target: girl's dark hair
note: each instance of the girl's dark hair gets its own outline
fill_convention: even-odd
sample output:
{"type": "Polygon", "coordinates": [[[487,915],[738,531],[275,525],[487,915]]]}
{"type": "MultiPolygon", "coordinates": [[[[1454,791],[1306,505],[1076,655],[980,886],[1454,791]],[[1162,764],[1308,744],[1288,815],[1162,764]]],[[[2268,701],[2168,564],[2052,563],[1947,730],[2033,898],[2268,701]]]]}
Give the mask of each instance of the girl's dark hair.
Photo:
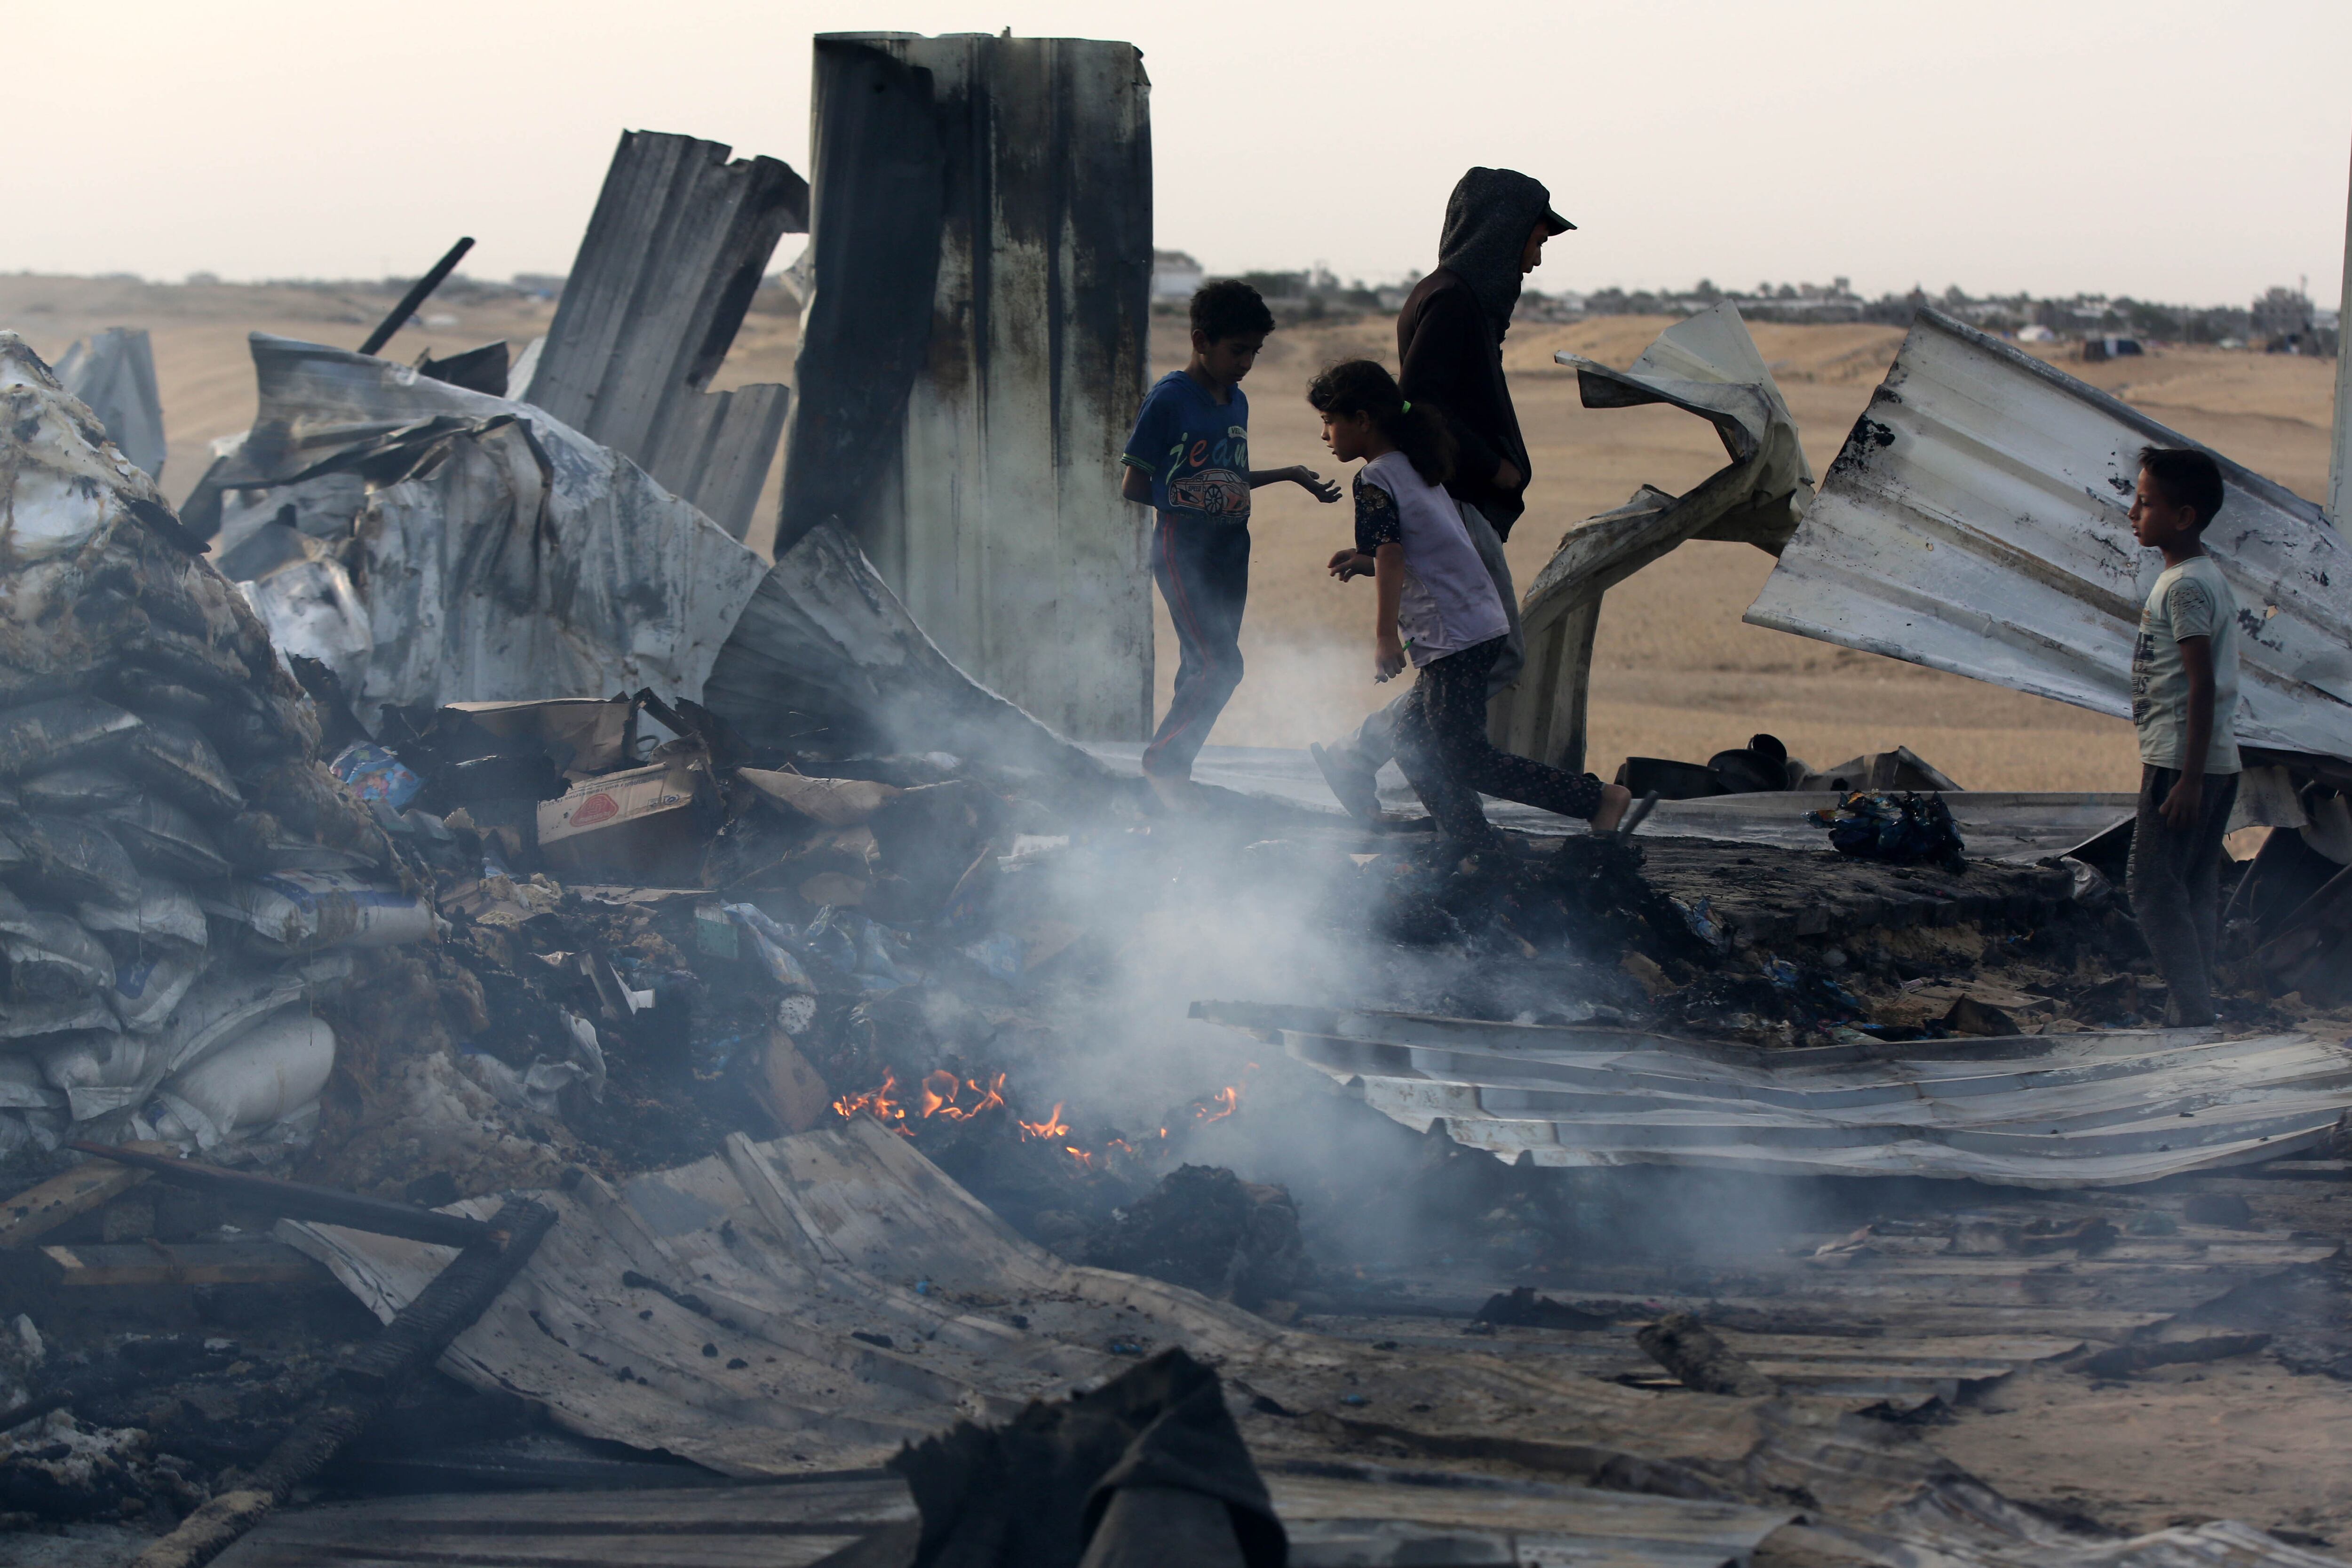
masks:
{"type": "Polygon", "coordinates": [[[1346,416],[1369,415],[1384,438],[1405,455],[1422,479],[1433,486],[1444,484],[1454,474],[1456,443],[1440,413],[1423,402],[1407,404],[1394,377],[1379,363],[1362,359],[1339,363],[1311,381],[1307,399],[1320,413],[1346,416]]]}

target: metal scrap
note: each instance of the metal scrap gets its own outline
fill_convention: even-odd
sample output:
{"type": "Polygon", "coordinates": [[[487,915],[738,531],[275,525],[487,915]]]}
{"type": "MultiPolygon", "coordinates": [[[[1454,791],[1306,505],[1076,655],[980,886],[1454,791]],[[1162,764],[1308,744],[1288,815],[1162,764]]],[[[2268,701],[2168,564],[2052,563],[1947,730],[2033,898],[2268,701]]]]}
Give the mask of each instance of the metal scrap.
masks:
{"type": "Polygon", "coordinates": [[[152,480],[161,478],[167,453],[163,411],[149,333],[145,329],[111,328],[72,344],[58,361],[54,373],[66,390],[89,406],[117,449],[152,480]]]}
{"type": "Polygon", "coordinates": [[[680,135],[632,131],[623,132],[546,336],[528,352],[531,377],[513,395],[638,463],[661,487],[698,508],[734,539],[744,538],[784,425],[792,394],[781,384],[751,384],[716,394],[706,390],[726,358],[781,235],[807,230],[810,186],[786,164],[767,156],[730,161],[729,146],[680,135]]]}
{"type": "Polygon", "coordinates": [[[855,33],[815,39],[814,291],[804,318],[777,547],[780,554],[821,524],[849,528],[928,637],[980,682],[1066,735],[1138,740],[1150,731],[1152,636],[1144,512],[1120,500],[1117,456],[1144,385],[1151,257],[1149,84],[1134,45],[1097,39],[855,33]]]}
{"type": "Polygon", "coordinates": [[[1198,1016],[1237,1027],[1278,1032],[1291,1054],[1352,1085],[1368,1104],[1417,1129],[1442,1120],[1455,1142],[1549,1167],[1660,1163],[1787,1173],[1906,1174],[2035,1187],[2116,1185],[2273,1159],[2326,1140],[2352,1109],[2352,1059],[2336,1040],[2297,1032],[2231,1040],[2201,1031],[2094,1031],[1987,1047],[1969,1040],[1890,1047],[1865,1044],[1772,1054],[1598,1026],[1558,1026],[1371,1012],[1214,1003],[1197,1005],[1198,1016]]]}
{"type": "Polygon", "coordinates": [[[1498,746],[1571,770],[1582,767],[1591,658],[1605,590],[1691,538],[1738,540],[1777,552],[1804,514],[1814,479],[1789,410],[1735,308],[1726,301],[1667,328],[1630,368],[1621,372],[1563,351],[1557,359],[1577,369],[1582,400],[1590,407],[1623,407],[1664,403],[1712,422],[1730,460],[1702,483],[1677,498],[1645,485],[1624,505],[1572,529],[1522,597],[1528,666],[1517,682],[1490,703],[1490,724],[1498,746]]]}
{"type": "MultiPolygon", "coordinates": [[[[1870,408],[1853,428],[1815,500],[1745,618],[1752,623],[1957,673],[2115,716],[2129,715],[2128,676],[2140,609],[2162,562],[2133,542],[2126,519],[2143,446],[2200,447],[2122,402],[1978,331],[1923,308],[1870,408]]],[[[2333,757],[2352,757],[2352,554],[2317,507],[2216,452],[2228,499],[2203,539],[2236,595],[2243,642],[2236,735],[2242,745],[2333,757]]]]}

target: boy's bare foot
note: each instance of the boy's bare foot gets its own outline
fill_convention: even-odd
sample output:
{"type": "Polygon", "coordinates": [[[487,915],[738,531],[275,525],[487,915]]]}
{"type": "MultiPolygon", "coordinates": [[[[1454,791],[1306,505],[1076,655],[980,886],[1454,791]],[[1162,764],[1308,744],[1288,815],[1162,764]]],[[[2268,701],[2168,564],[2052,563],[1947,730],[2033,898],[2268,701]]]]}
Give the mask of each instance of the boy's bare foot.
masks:
{"type": "Polygon", "coordinates": [[[1623,818],[1633,800],[1630,791],[1622,785],[1612,784],[1603,786],[1601,804],[1591,820],[1591,831],[1595,834],[1613,832],[1623,818]]]}

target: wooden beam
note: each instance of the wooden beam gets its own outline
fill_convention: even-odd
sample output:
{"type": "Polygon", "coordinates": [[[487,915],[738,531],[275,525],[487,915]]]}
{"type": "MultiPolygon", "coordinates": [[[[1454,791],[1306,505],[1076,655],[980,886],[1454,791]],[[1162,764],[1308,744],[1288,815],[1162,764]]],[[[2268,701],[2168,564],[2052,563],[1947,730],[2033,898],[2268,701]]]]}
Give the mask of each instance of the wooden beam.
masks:
{"type": "MultiPolygon", "coordinates": [[[[27,1189],[0,1205],[0,1248],[19,1247],[71,1219],[103,1206],[114,1198],[150,1179],[150,1172],[109,1161],[93,1161],[27,1189]]],[[[122,1146],[131,1152],[160,1155],[169,1153],[166,1144],[138,1142],[122,1146]]]]}
{"type": "Polygon", "coordinates": [[[50,1284],[60,1289],[126,1288],[209,1285],[289,1285],[325,1283],[332,1279],[323,1267],[291,1247],[272,1240],[257,1239],[239,1242],[167,1245],[157,1242],[44,1247],[39,1249],[50,1284]]]}
{"type": "Polygon", "coordinates": [[[168,1184],[205,1193],[276,1215],[461,1248],[492,1238],[492,1227],[483,1221],[420,1206],[239,1172],[144,1151],[154,1146],[110,1146],[78,1141],[68,1146],[76,1151],[146,1171],[168,1184]]]}

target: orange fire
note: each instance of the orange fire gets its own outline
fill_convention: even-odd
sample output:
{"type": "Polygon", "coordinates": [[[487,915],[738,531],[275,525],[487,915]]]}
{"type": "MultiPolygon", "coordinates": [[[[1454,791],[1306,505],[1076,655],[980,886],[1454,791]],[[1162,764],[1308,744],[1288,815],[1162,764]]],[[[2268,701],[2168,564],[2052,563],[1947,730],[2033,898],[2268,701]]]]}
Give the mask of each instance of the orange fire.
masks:
{"type": "Polygon", "coordinates": [[[835,1110],[846,1120],[865,1111],[905,1136],[913,1137],[913,1131],[906,1123],[905,1107],[891,1098],[898,1086],[895,1074],[886,1069],[885,1080],[879,1087],[862,1093],[835,1100],[833,1103],[835,1110]]]}
{"type": "MultiPolygon", "coordinates": [[[[919,1087],[915,1106],[920,1119],[938,1115],[949,1121],[964,1121],[1005,1104],[1002,1092],[1007,1077],[1000,1071],[985,1085],[977,1079],[960,1080],[951,1073],[940,1068],[927,1075],[919,1087]],[[960,1096],[968,1089],[976,1098],[970,1105],[959,1104],[960,1096]]],[[[835,1100],[832,1108],[845,1120],[864,1111],[908,1138],[915,1136],[905,1104],[894,1098],[898,1089],[895,1073],[886,1069],[885,1082],[874,1089],[835,1100]]]]}
{"type": "MultiPolygon", "coordinates": [[[[876,1089],[834,1100],[834,1110],[845,1119],[866,1112],[908,1139],[915,1137],[915,1121],[935,1117],[959,1122],[1009,1105],[1004,1095],[1008,1074],[994,1072],[984,1084],[980,1079],[961,1079],[943,1068],[927,1074],[917,1088],[909,1118],[909,1106],[896,1098],[898,1088],[895,1074],[887,1070],[883,1083],[876,1089]],[[967,1103],[961,1098],[968,1090],[974,1098],[967,1103]]],[[[1089,1151],[1070,1141],[1072,1128],[1065,1117],[1066,1102],[1056,1102],[1045,1118],[1034,1121],[1013,1118],[1022,1138],[1056,1142],[1083,1167],[1092,1169],[1096,1157],[1115,1152],[1131,1156],[1138,1151],[1124,1138],[1110,1138],[1099,1151],[1089,1151]]],[[[1242,1085],[1228,1085],[1193,1103],[1193,1121],[1203,1124],[1228,1118],[1238,1110],[1242,1085]]],[[[1168,1127],[1158,1130],[1160,1140],[1169,1138],[1168,1127]]]]}
{"type": "Polygon", "coordinates": [[[1038,1122],[1015,1120],[1024,1138],[1056,1139],[1066,1137],[1071,1130],[1062,1116],[1066,1102],[1057,1102],[1045,1119],[1038,1122]]]}
{"type": "Polygon", "coordinates": [[[1002,1092],[1007,1075],[1000,1071],[985,1088],[978,1079],[960,1080],[943,1068],[927,1075],[920,1089],[919,1114],[927,1118],[936,1113],[950,1121],[965,1121],[1004,1103],[1002,1092]],[[957,1103],[961,1092],[967,1088],[979,1097],[969,1108],[957,1103]]]}

